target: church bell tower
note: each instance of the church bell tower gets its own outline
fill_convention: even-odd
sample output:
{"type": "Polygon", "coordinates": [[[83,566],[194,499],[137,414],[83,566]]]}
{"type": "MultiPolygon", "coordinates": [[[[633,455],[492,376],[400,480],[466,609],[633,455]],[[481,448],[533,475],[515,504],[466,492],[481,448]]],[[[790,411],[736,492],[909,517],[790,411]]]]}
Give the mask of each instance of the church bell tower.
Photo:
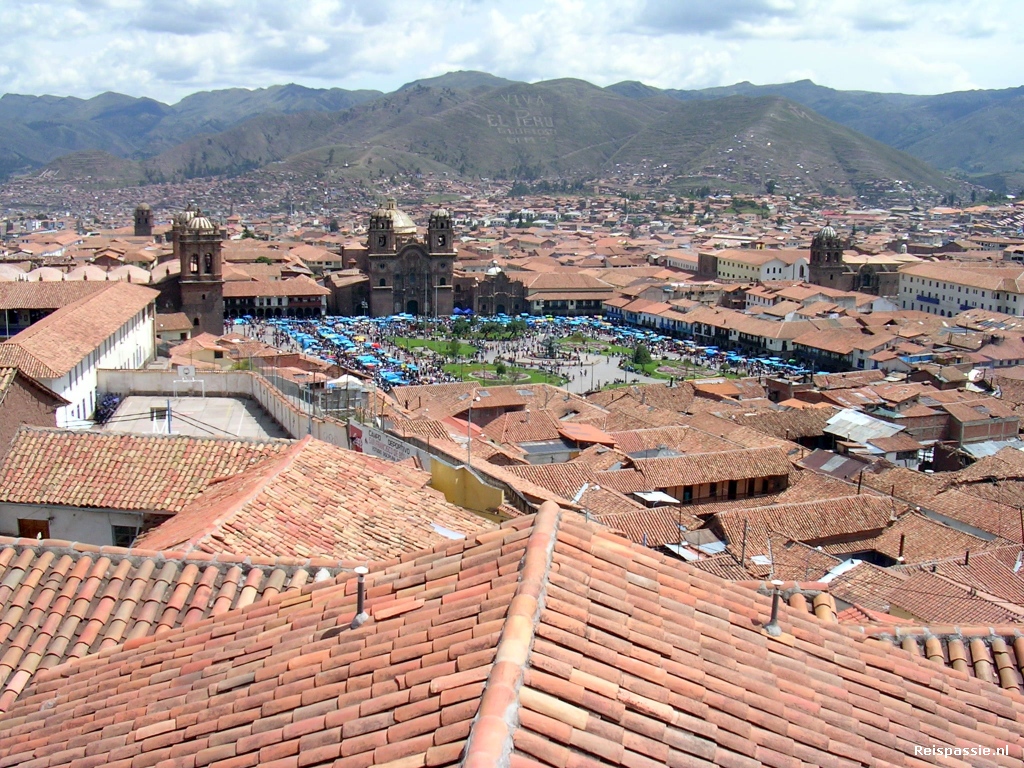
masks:
{"type": "Polygon", "coordinates": [[[204,332],[219,336],[224,333],[224,311],[222,257],[222,234],[210,219],[198,211],[179,215],[175,220],[172,232],[174,248],[179,260],[180,270],[181,309],[192,321],[194,334],[204,332]]]}

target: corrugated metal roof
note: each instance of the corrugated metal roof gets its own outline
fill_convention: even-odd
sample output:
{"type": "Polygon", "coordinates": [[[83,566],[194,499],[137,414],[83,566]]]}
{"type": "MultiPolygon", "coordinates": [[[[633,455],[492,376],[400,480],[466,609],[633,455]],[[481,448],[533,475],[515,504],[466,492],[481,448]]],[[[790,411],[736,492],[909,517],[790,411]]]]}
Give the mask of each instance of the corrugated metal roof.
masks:
{"type": "Polygon", "coordinates": [[[874,439],[890,437],[903,430],[903,427],[879,420],[861,412],[850,409],[846,409],[829,419],[824,429],[825,432],[834,436],[864,444],[874,439]]]}

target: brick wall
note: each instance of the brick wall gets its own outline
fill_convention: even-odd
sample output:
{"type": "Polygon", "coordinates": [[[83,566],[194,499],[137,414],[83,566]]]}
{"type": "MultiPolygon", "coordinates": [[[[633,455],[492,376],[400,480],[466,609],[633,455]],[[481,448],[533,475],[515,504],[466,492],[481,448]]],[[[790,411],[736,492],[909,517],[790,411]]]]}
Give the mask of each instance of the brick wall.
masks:
{"type": "Polygon", "coordinates": [[[53,403],[35,388],[25,384],[25,382],[17,375],[10,385],[0,405],[0,457],[5,456],[16,431],[22,425],[28,425],[48,427],[57,427],[56,416],[57,404],[53,403]]]}

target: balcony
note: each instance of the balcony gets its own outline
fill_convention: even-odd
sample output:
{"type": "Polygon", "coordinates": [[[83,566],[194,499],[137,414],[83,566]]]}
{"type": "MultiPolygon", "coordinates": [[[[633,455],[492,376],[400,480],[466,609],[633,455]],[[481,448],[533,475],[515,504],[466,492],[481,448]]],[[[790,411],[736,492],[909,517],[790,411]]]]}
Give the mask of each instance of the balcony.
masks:
{"type": "Polygon", "coordinates": [[[940,303],[940,299],[918,294],[916,300],[919,302],[927,303],[937,305],[940,303]]]}

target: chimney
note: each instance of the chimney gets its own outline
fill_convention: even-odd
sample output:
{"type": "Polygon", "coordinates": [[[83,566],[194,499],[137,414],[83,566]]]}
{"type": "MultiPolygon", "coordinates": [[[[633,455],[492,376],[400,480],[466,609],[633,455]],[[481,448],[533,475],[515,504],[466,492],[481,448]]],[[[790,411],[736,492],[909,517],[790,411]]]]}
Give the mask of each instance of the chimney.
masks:
{"type": "Polygon", "coordinates": [[[773,587],[771,616],[769,622],[764,628],[765,632],[772,637],[781,637],[782,631],[778,623],[778,616],[779,604],[781,596],[780,588],[784,582],[780,580],[772,580],[773,587]]]}
{"type": "Polygon", "coordinates": [[[360,566],[354,569],[357,576],[357,601],[356,614],[351,623],[351,629],[356,629],[362,625],[369,617],[365,610],[365,576],[368,572],[368,568],[364,566],[360,566]]]}

